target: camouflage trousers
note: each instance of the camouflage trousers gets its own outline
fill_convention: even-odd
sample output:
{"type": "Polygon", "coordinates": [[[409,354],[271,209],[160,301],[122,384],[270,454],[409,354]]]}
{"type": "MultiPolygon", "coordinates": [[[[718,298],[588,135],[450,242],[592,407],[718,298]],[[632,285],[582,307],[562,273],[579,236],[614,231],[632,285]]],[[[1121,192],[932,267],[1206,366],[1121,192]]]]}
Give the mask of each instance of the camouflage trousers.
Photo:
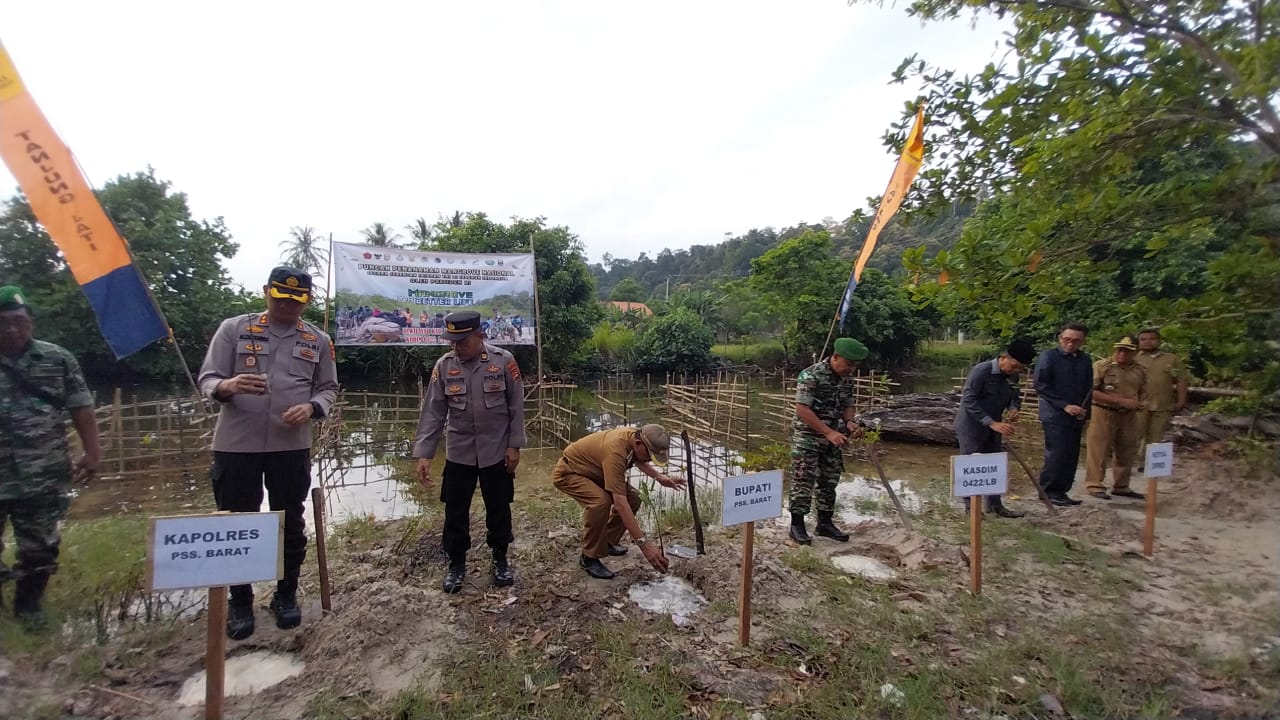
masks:
{"type": "Polygon", "coordinates": [[[59,522],[69,508],[70,498],[63,494],[47,494],[23,498],[0,499],[0,551],[3,551],[3,538],[6,521],[12,521],[17,549],[16,556],[17,562],[13,571],[0,560],[0,582],[28,575],[48,575],[55,571],[60,545],[59,522]]]}
{"type": "Polygon", "coordinates": [[[836,488],[844,468],[843,457],[839,448],[824,440],[822,445],[817,447],[807,444],[793,444],[791,454],[791,482],[789,508],[790,513],[808,514],[816,496],[816,509],[820,512],[831,512],[835,511],[836,488]]]}

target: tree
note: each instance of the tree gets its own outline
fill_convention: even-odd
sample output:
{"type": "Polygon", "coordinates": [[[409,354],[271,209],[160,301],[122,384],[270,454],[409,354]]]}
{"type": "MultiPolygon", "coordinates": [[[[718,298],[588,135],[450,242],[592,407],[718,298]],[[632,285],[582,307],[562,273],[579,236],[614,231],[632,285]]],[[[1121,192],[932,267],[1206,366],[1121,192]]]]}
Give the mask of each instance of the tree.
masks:
{"type": "Polygon", "coordinates": [[[425,218],[419,217],[412,223],[404,227],[410,233],[410,237],[414,244],[416,249],[421,250],[433,249],[436,232],[434,225],[428,222],[425,218]]]}
{"type": "Polygon", "coordinates": [[[927,335],[929,327],[921,313],[914,305],[906,289],[883,272],[869,267],[864,272],[855,291],[844,325],[840,329],[840,334],[856,338],[867,345],[872,354],[870,366],[890,369],[904,364],[912,358],[921,339],[927,335]]]}
{"type": "Polygon", "coordinates": [[[636,367],[641,370],[652,371],[666,370],[680,372],[698,372],[707,368],[711,361],[711,348],[714,342],[712,331],[704,325],[691,310],[679,308],[670,313],[654,319],[647,325],[636,348],[636,367]]]}
{"type": "Polygon", "coordinates": [[[282,251],[281,259],[284,263],[305,271],[317,278],[323,277],[328,268],[328,252],[321,245],[324,241],[313,227],[307,226],[295,226],[289,229],[290,239],[281,243],[282,251]]]}
{"type": "MultiPolygon", "coordinates": [[[[129,243],[133,255],[191,368],[199,367],[210,338],[223,318],[260,306],[261,293],[235,290],[221,262],[234,256],[238,248],[220,218],[210,221],[192,219],[185,194],[172,192],[170,183],[157,179],[152,169],[119,177],[105,184],[98,196],[106,212],[129,243]]],[[[62,345],[79,357],[90,375],[99,380],[124,372],[134,372],[154,379],[183,377],[175,354],[161,342],[117,363],[96,329],[96,322],[88,303],[44,229],[37,224],[26,200],[20,196],[9,200],[0,219],[0,273],[10,282],[24,286],[37,317],[37,337],[62,345]]]]}
{"type": "Polygon", "coordinates": [[[627,277],[620,282],[610,291],[608,299],[612,301],[635,302],[643,302],[646,295],[645,291],[634,278],[627,277]]]}
{"type": "Polygon", "coordinates": [[[391,248],[398,247],[401,239],[400,235],[392,230],[388,225],[380,222],[376,222],[367,228],[361,231],[366,243],[366,244],[376,247],[387,247],[391,248]]]}
{"type": "Polygon", "coordinates": [[[483,213],[467,213],[436,223],[436,248],[448,252],[489,253],[528,252],[531,247],[536,256],[537,280],[541,315],[539,333],[542,340],[544,361],[550,371],[566,371],[582,360],[589,351],[588,341],[596,324],[604,315],[595,298],[595,286],[583,256],[583,246],[578,237],[562,226],[548,227],[545,218],[524,219],[514,218],[509,226],[493,222],[483,213]]]}
{"type": "MultiPolygon", "coordinates": [[[[929,213],[968,199],[983,202],[951,252],[912,252],[903,260],[922,280],[916,297],[950,312],[971,311],[979,328],[1002,338],[1029,331],[1047,340],[1058,323],[1074,318],[1092,322],[1102,352],[1114,334],[1149,324],[1165,325],[1165,335],[1191,354],[1196,371],[1223,379],[1244,377],[1262,394],[1280,383],[1280,360],[1269,341],[1280,330],[1277,243],[1280,232],[1280,73],[1280,16],[1273,3],[1225,3],[1203,0],[1174,4],[1126,0],[916,0],[910,11],[926,19],[952,18],[968,7],[1012,18],[1008,59],[967,78],[910,57],[894,76],[919,80],[930,115],[928,163],[908,200],[912,207],[929,213]]],[[[906,118],[885,137],[888,144],[900,143],[906,118]]]]}
{"type": "Polygon", "coordinates": [[[797,236],[782,242],[776,247],[751,261],[751,274],[746,283],[758,296],[764,309],[781,327],[783,344],[789,358],[806,365],[820,352],[849,273],[850,268],[846,263],[832,256],[832,245],[829,235],[824,231],[805,230],[797,236]]]}

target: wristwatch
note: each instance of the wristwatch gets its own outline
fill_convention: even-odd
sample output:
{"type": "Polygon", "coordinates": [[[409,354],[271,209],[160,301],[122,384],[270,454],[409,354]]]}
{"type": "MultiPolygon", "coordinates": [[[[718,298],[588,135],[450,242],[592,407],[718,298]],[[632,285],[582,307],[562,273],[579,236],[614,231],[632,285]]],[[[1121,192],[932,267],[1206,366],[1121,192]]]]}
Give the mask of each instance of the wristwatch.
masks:
{"type": "Polygon", "coordinates": [[[639,547],[642,547],[647,544],[648,540],[644,535],[634,540],[634,544],[639,547]]]}

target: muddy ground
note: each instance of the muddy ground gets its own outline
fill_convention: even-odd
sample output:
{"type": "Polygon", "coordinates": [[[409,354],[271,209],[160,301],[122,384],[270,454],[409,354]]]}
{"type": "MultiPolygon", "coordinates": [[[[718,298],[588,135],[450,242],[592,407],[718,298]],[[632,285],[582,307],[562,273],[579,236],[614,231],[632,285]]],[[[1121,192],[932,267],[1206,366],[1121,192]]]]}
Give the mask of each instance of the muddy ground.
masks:
{"type": "MultiPolygon", "coordinates": [[[[522,483],[517,493],[516,586],[497,590],[488,583],[482,512],[473,511],[476,544],[466,589],[457,597],[441,594],[440,515],[433,503],[421,517],[387,522],[352,522],[331,540],[333,612],[321,613],[315,576],[304,578],[304,626],[292,632],[275,629],[264,606],[270,590],[259,588],[258,631],[249,641],[227,643],[230,656],[267,649],[303,660],[305,672],[254,694],[227,698],[227,718],[430,718],[434,717],[625,718],[1119,718],[1134,717],[1264,718],[1280,713],[1280,486],[1273,475],[1254,479],[1219,450],[1206,449],[1162,485],[1155,557],[1141,556],[1142,502],[1126,500],[1094,501],[1049,515],[1023,477],[1013,485],[1027,519],[984,522],[984,592],[970,595],[967,521],[938,480],[930,485],[910,533],[899,526],[888,503],[860,499],[858,511],[880,516],[852,527],[847,545],[819,538],[810,549],[787,541],[784,522],[762,522],[756,527],[751,646],[737,644],[742,529],[708,527],[704,557],[672,560],[671,574],[688,582],[707,602],[687,619],[641,610],[628,596],[633,586],[657,579],[636,551],[609,563],[620,574],[612,581],[591,580],[577,566],[577,509],[543,482],[522,483]],[[831,560],[853,555],[875,558],[894,573],[872,580],[840,571],[831,560]]],[[[0,660],[0,717],[196,719],[203,709],[176,704],[184,681],[203,667],[205,622],[196,616],[135,628],[102,647],[7,655],[0,660]]],[[[678,512],[665,515],[663,541],[693,546],[693,534],[678,512]]]]}

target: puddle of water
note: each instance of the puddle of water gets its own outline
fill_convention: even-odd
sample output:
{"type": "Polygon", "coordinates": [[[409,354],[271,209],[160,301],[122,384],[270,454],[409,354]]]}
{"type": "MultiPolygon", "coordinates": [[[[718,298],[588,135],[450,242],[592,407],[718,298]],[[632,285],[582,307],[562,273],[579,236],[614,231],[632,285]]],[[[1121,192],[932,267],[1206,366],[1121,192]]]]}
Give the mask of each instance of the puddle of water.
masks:
{"type": "Polygon", "coordinates": [[[669,575],[665,575],[657,581],[632,585],[629,590],[629,596],[632,602],[643,609],[656,613],[670,615],[674,623],[681,626],[689,624],[691,616],[706,606],[707,602],[688,581],[669,575]]]}
{"type": "MultiPolygon", "coordinates": [[[[856,525],[867,522],[881,522],[894,513],[888,494],[878,479],[872,479],[857,475],[845,475],[836,488],[837,519],[844,525],[856,525]],[[877,505],[875,509],[870,508],[872,504],[877,505]]],[[[906,510],[910,512],[919,511],[923,506],[923,497],[903,480],[889,480],[890,486],[906,510]]],[[[790,516],[786,511],[787,498],[784,498],[784,513],[774,521],[781,526],[790,526],[790,516]]]]}
{"type": "MultiPolygon", "coordinates": [[[[231,657],[226,660],[224,676],[224,696],[231,696],[252,694],[302,673],[305,667],[302,661],[290,655],[265,651],[258,651],[231,657]]],[[[183,707],[203,704],[206,692],[206,680],[205,673],[202,669],[184,682],[178,701],[183,707]]]]}
{"type": "MultiPolygon", "coordinates": [[[[323,477],[326,484],[325,491],[326,525],[332,527],[352,517],[371,516],[378,520],[390,520],[417,514],[421,508],[404,491],[404,486],[393,478],[391,465],[369,455],[354,456],[349,464],[341,470],[327,472],[323,477]]],[[[308,519],[313,518],[313,513],[308,496],[305,513],[308,519]]],[[[321,475],[318,467],[312,470],[317,484],[321,475]]],[[[268,509],[264,500],[263,510],[268,509]]]]}
{"type": "Polygon", "coordinates": [[[895,578],[897,574],[893,569],[877,559],[865,556],[848,554],[831,556],[832,563],[840,570],[851,575],[858,575],[870,579],[878,580],[895,578]]]}

